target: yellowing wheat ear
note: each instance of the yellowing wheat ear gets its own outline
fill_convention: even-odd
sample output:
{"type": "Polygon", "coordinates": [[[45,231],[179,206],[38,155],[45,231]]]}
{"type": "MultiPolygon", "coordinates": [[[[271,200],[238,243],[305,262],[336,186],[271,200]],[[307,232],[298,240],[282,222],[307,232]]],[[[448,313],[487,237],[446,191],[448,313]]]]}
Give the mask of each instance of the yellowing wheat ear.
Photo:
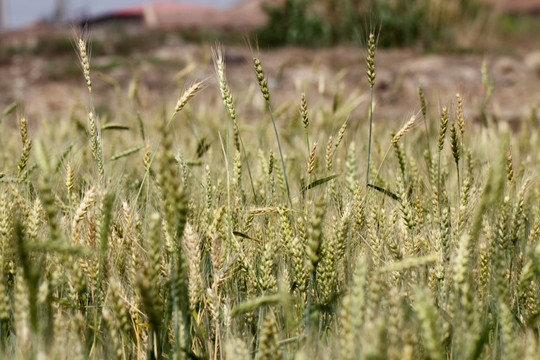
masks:
{"type": "Polygon", "coordinates": [[[414,125],[416,121],[416,116],[413,115],[410,119],[398,132],[393,138],[392,141],[392,143],[397,143],[414,125]]]}
{"type": "Polygon", "coordinates": [[[201,90],[202,90],[204,86],[204,82],[196,82],[187,89],[178,100],[175,106],[173,114],[171,115],[171,119],[182,110],[189,101],[192,98],[201,90]]]}
{"type": "Polygon", "coordinates": [[[77,42],[77,46],[79,54],[80,61],[84,77],[85,78],[89,93],[92,93],[92,82],[90,76],[90,67],[89,58],[87,52],[87,45],[86,41],[81,38],[79,38],[77,42]]]}

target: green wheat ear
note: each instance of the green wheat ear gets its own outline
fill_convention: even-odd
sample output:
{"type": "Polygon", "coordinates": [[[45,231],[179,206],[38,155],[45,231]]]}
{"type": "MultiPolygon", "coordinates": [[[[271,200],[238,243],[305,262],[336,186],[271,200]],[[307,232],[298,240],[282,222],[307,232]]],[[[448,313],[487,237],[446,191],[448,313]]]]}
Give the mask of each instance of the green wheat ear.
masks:
{"type": "Polygon", "coordinates": [[[20,128],[21,140],[23,148],[22,151],[19,162],[17,167],[18,169],[17,177],[20,178],[23,173],[25,169],[29,159],[32,146],[32,140],[28,138],[27,122],[26,118],[22,118],[20,124],[20,128]]]}
{"type": "Polygon", "coordinates": [[[448,123],[448,112],[447,107],[443,107],[440,122],[439,134],[438,139],[438,152],[437,175],[437,202],[439,209],[439,216],[441,211],[441,154],[444,147],[444,143],[445,141],[448,123]]]}
{"type": "Polygon", "coordinates": [[[376,41],[374,33],[370,33],[368,41],[368,55],[366,59],[367,69],[367,74],[368,82],[370,86],[370,96],[369,119],[369,126],[368,147],[366,167],[366,192],[369,182],[369,178],[371,155],[371,149],[373,121],[373,112],[374,108],[373,103],[373,88],[374,88],[376,72],[375,71],[375,59],[376,41]]]}
{"type": "Polygon", "coordinates": [[[446,136],[448,121],[448,111],[446,106],[442,110],[442,115],[441,115],[439,132],[438,143],[438,149],[440,153],[443,149],[444,144],[446,136]]]}
{"type": "Polygon", "coordinates": [[[104,175],[103,154],[101,139],[99,132],[98,126],[95,121],[93,112],[89,112],[88,115],[89,130],[91,149],[92,156],[96,164],[99,173],[102,177],[104,175]]]}
{"type": "Polygon", "coordinates": [[[282,358],[282,354],[278,344],[277,337],[277,331],[273,316],[270,311],[266,316],[264,320],[260,336],[260,343],[258,352],[257,357],[258,360],[277,360],[282,358]]]}
{"type": "Polygon", "coordinates": [[[375,35],[372,33],[370,33],[368,41],[368,55],[366,59],[367,69],[367,73],[368,81],[372,89],[374,86],[376,74],[375,69],[375,54],[376,44],[375,35]]]}
{"type": "Polygon", "coordinates": [[[309,135],[308,128],[310,123],[309,120],[309,116],[308,112],[306,96],[304,92],[301,95],[301,99],[300,112],[302,123],[305,130],[306,142],[307,148],[309,153],[310,146],[309,139],[309,135]]]}

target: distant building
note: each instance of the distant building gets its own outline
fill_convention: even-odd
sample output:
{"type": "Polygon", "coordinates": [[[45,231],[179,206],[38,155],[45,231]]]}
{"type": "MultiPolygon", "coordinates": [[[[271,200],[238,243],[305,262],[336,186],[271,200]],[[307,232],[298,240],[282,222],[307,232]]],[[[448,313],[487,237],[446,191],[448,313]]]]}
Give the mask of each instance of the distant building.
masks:
{"type": "Polygon", "coordinates": [[[144,12],[142,6],[132,7],[122,8],[115,10],[99,14],[95,16],[81,18],[75,22],[82,26],[85,25],[93,26],[98,25],[104,25],[112,23],[132,24],[140,27],[145,24],[144,17],[144,12]]]}
{"type": "Polygon", "coordinates": [[[540,14],[540,0],[484,0],[495,4],[502,10],[508,12],[517,13],[540,14]]]}
{"type": "Polygon", "coordinates": [[[266,14],[262,7],[262,3],[279,4],[285,0],[247,0],[238,4],[225,9],[193,3],[161,2],[152,2],[139,6],[123,8],[78,21],[82,25],[96,25],[117,22],[128,23],[153,28],[178,29],[191,29],[209,28],[225,30],[252,31],[265,25],[267,18],[266,14]]]}

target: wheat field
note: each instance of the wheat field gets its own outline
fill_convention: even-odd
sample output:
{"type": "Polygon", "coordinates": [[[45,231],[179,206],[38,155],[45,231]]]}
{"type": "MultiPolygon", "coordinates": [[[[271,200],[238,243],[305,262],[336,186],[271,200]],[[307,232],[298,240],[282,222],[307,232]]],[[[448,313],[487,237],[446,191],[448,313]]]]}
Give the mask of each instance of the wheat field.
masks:
{"type": "Polygon", "coordinates": [[[0,125],[0,354],[8,359],[518,359],[536,359],[539,348],[540,188],[538,181],[539,120],[534,106],[518,132],[491,118],[488,106],[494,86],[484,68],[484,102],[475,110],[459,95],[442,105],[429,102],[419,87],[417,111],[403,123],[377,124],[377,108],[373,97],[377,80],[376,37],[371,34],[367,43],[364,93],[371,99],[368,111],[358,118],[349,116],[346,102],[336,106],[310,103],[310,93],[299,93],[291,106],[274,103],[263,59],[253,55],[253,89],[230,88],[222,47],[213,48],[214,79],[192,79],[174,103],[168,101],[143,109],[138,107],[140,94],[135,82],[121,101],[115,117],[103,118],[93,103],[92,64],[86,39],[77,39],[76,46],[88,97],[69,119],[42,122],[37,129],[13,107],[5,108],[0,125]],[[481,114],[481,121],[472,121],[472,110],[481,114]],[[7,126],[8,119],[16,119],[19,128],[7,126]],[[240,110],[250,110],[250,120],[240,110]]]}

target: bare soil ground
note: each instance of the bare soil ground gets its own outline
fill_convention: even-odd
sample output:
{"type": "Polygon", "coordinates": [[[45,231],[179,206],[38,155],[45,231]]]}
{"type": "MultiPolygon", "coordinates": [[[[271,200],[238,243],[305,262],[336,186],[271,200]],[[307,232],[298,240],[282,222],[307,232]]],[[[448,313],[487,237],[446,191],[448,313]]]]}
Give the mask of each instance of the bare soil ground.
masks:
{"type": "MultiPolygon", "coordinates": [[[[487,61],[489,78],[494,81],[495,86],[488,112],[497,120],[515,123],[530,115],[532,105],[540,102],[540,47],[537,42],[519,46],[509,43],[508,47],[486,54],[428,54],[409,49],[378,50],[376,54],[377,77],[375,91],[377,119],[401,122],[420,110],[417,92],[418,86],[424,87],[429,102],[441,106],[454,104],[456,92],[462,95],[469,118],[476,119],[485,94],[482,84],[481,68],[483,61],[487,61]]],[[[276,108],[288,102],[294,104],[299,101],[300,93],[305,91],[311,104],[335,101],[334,94],[339,93],[344,101],[350,101],[353,117],[366,112],[368,88],[365,75],[365,49],[340,47],[329,49],[287,48],[258,52],[269,80],[276,108]]],[[[196,80],[209,79],[204,97],[218,97],[219,93],[213,75],[210,46],[189,44],[165,40],[149,52],[135,52],[126,57],[109,56],[93,57],[91,61],[96,106],[107,107],[117,91],[126,92],[135,75],[139,75],[144,104],[148,106],[174,100],[182,86],[196,80]]],[[[0,63],[0,110],[15,100],[21,105],[21,112],[29,118],[39,119],[67,117],[75,104],[87,96],[75,51],[70,55],[43,55],[30,53],[14,55],[0,63]]],[[[246,47],[227,47],[227,71],[234,95],[243,98],[256,84],[251,62],[253,52],[246,47]]]]}

